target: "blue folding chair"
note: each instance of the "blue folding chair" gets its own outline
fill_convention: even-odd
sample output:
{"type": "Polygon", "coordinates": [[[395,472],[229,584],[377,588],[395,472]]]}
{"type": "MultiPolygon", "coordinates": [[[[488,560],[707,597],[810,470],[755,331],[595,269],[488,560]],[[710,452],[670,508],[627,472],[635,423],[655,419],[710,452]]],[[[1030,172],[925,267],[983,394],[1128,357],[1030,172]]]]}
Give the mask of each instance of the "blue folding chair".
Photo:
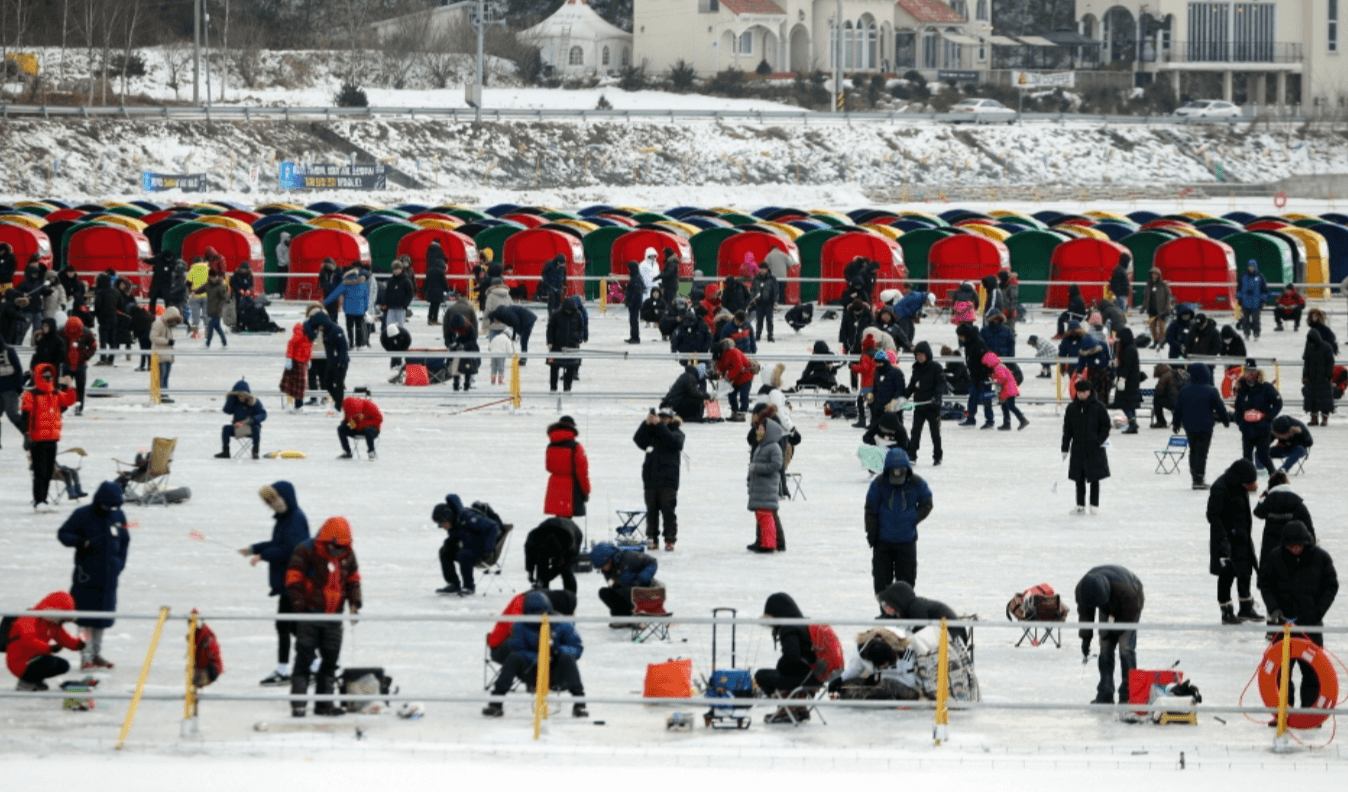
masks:
{"type": "Polygon", "coordinates": [[[1189,442],[1186,437],[1172,436],[1165,448],[1154,452],[1158,463],[1154,473],[1165,474],[1177,473],[1179,465],[1186,455],[1189,447],[1189,442]]]}

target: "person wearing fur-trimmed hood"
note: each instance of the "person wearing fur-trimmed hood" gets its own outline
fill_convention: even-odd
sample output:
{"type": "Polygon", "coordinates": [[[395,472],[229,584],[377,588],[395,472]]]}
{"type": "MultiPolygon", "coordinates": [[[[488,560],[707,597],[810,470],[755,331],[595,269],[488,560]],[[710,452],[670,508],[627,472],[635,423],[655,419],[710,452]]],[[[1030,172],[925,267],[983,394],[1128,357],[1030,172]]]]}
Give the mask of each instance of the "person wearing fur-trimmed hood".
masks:
{"type": "MultiPolygon", "coordinates": [[[[294,614],[293,602],[286,592],[286,570],[297,546],[310,539],[310,530],[306,515],[299,505],[293,484],[282,479],[259,489],[259,496],[273,512],[274,523],[270,539],[241,548],[238,552],[255,566],[264,561],[268,566],[269,596],[278,597],[277,614],[294,614]]],[[[278,641],[276,670],[258,684],[264,686],[286,685],[290,682],[289,663],[292,636],[297,632],[297,622],[278,620],[274,622],[278,641]]]]}
{"type": "MultiPolygon", "coordinates": [[[[321,658],[315,692],[321,695],[334,693],[342,639],[343,624],[339,616],[346,608],[354,617],[363,605],[361,577],[348,521],[341,517],[332,517],[325,521],[317,536],[298,545],[289,562],[285,576],[286,592],[296,613],[332,615],[338,617],[329,621],[303,621],[298,626],[296,661],[291,681],[291,696],[307,695],[311,667],[316,652],[321,658]]],[[[314,709],[315,715],[341,715],[343,710],[334,702],[317,702],[314,709]]],[[[291,700],[292,716],[303,717],[306,711],[306,701],[291,700]]]]}
{"type": "Polygon", "coordinates": [[[227,396],[221,411],[231,416],[231,423],[224,425],[221,431],[222,451],[215,457],[221,459],[231,459],[230,440],[236,437],[251,437],[252,441],[251,457],[255,460],[259,458],[261,423],[267,419],[267,412],[259,399],[252,394],[247,381],[240,379],[233,387],[227,396]]]}

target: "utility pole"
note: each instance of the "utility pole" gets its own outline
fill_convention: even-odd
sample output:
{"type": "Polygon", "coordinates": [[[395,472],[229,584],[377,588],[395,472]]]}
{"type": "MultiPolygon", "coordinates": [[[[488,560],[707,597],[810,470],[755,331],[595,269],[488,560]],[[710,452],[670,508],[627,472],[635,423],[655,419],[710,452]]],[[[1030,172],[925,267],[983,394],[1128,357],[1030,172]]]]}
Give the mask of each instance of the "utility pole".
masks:
{"type": "Polygon", "coordinates": [[[199,85],[200,79],[199,75],[201,32],[201,6],[202,0],[194,0],[194,37],[193,60],[193,105],[199,104],[199,85]]]}
{"type": "Polygon", "coordinates": [[[205,49],[206,62],[205,66],[206,88],[206,102],[208,110],[211,106],[212,96],[210,55],[209,34],[209,25],[210,21],[209,6],[205,4],[206,0],[198,0],[204,5],[203,17],[204,27],[205,49]]]}
{"type": "Polygon", "coordinates": [[[475,76],[475,81],[473,85],[467,87],[465,99],[468,104],[475,109],[475,123],[481,123],[482,95],[484,75],[484,42],[485,26],[490,25],[505,25],[505,20],[486,21],[486,0],[476,0],[476,18],[469,18],[476,29],[477,37],[477,46],[475,76]]]}
{"type": "Polygon", "coordinates": [[[843,27],[843,0],[837,0],[835,16],[834,33],[836,44],[836,53],[833,74],[833,94],[832,98],[833,112],[841,112],[840,99],[843,93],[843,66],[844,50],[843,27]]]}

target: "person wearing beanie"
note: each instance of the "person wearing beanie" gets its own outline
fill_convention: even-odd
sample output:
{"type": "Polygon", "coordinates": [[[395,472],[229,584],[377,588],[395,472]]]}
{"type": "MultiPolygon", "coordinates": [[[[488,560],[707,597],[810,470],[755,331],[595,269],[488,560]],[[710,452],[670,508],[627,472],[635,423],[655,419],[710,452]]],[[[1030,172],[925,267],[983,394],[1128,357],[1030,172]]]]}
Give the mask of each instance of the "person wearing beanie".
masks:
{"type": "MultiPolygon", "coordinates": [[[[1130,570],[1118,565],[1102,565],[1090,569],[1076,585],[1075,596],[1079,621],[1083,623],[1095,622],[1098,613],[1100,622],[1138,623],[1140,619],[1145,600],[1143,584],[1130,570]]],[[[1092,704],[1113,704],[1115,691],[1113,681],[1116,650],[1121,672],[1118,688],[1119,702],[1127,701],[1129,694],[1129,674],[1136,666],[1136,630],[1111,630],[1101,629],[1098,666],[1100,677],[1092,704]]],[[[1093,630],[1084,627],[1079,632],[1084,663],[1089,659],[1093,630]]]]}
{"type": "MultiPolygon", "coordinates": [[[[291,681],[291,696],[307,696],[310,671],[316,652],[321,658],[315,692],[320,695],[334,694],[344,627],[340,615],[345,607],[354,617],[363,605],[361,578],[348,521],[342,517],[332,517],[325,521],[316,537],[300,543],[293,552],[286,570],[285,585],[294,612],[301,614],[328,614],[340,617],[331,621],[302,621],[297,624],[296,659],[291,681]]],[[[315,715],[334,716],[344,714],[337,702],[323,701],[315,704],[315,715]]],[[[305,717],[307,704],[306,700],[291,700],[292,717],[305,717]]]]}
{"type": "MultiPolygon", "coordinates": [[[[305,514],[299,506],[293,484],[287,481],[278,481],[259,489],[259,496],[273,512],[274,523],[270,539],[241,548],[237,551],[254,566],[261,562],[268,563],[269,596],[278,597],[277,614],[294,613],[292,600],[286,592],[286,570],[297,546],[310,539],[310,528],[305,514]]],[[[297,629],[297,622],[278,620],[274,623],[277,634],[277,665],[274,672],[260,681],[260,686],[276,686],[289,685],[291,678],[289,666],[291,639],[297,629]]]]}
{"type": "Polygon", "coordinates": [[[732,340],[737,348],[746,355],[757,354],[757,345],[753,328],[749,322],[749,316],[746,309],[741,308],[734,311],[730,321],[725,323],[720,331],[719,338],[732,340]]]}
{"type": "Polygon", "coordinates": [[[658,411],[647,415],[633,437],[634,445],[643,450],[642,479],[646,511],[647,550],[659,549],[662,521],[664,529],[664,549],[668,552],[674,551],[678,533],[678,523],[676,514],[681,461],[685,438],[680,426],[682,421],[671,407],[661,406],[658,411]]]}
{"type": "Polygon", "coordinates": [[[503,526],[491,510],[480,503],[466,508],[457,495],[452,493],[433,508],[432,521],[448,533],[439,553],[441,572],[447,585],[437,590],[438,594],[456,594],[461,597],[472,596],[475,592],[474,569],[483,558],[494,552],[503,526]],[[454,571],[457,563],[458,574],[454,571]]]}
{"type": "Polygon", "coordinates": [[[1206,510],[1210,530],[1209,545],[1209,573],[1217,577],[1217,595],[1223,624],[1239,624],[1243,621],[1262,620],[1262,616],[1254,611],[1250,583],[1251,574],[1257,563],[1251,534],[1252,524],[1249,495],[1257,490],[1257,471],[1248,459],[1237,459],[1212,484],[1206,510]],[[1238,615],[1231,601],[1231,586],[1235,581],[1241,602],[1238,615]]]}
{"type": "Polygon", "coordinates": [[[1112,430],[1108,412],[1102,402],[1095,398],[1091,383],[1083,378],[1075,383],[1073,400],[1064,413],[1061,453],[1064,460],[1070,459],[1067,476],[1075,482],[1076,504],[1069,514],[1082,515],[1087,512],[1086,497],[1088,484],[1090,499],[1090,514],[1098,514],[1100,481],[1110,476],[1107,453],[1104,444],[1112,430]]]}
{"type": "Polygon", "coordinates": [[[403,255],[393,261],[391,268],[391,277],[387,280],[383,295],[384,322],[386,326],[395,325],[400,329],[405,327],[407,312],[416,294],[416,286],[410,268],[410,260],[403,255]]]}
{"type": "MultiPolygon", "coordinates": [[[[1049,339],[1042,339],[1035,335],[1030,335],[1027,340],[1028,345],[1035,350],[1035,356],[1041,359],[1052,361],[1057,358],[1057,348],[1049,339]]],[[[1040,371],[1035,378],[1052,378],[1053,362],[1043,362],[1040,371]]]]}
{"type": "MultiPolygon", "coordinates": [[[[1303,626],[1321,626],[1337,595],[1338,580],[1331,556],[1318,545],[1312,532],[1301,521],[1291,520],[1283,527],[1281,538],[1281,546],[1264,556],[1260,567],[1259,586],[1268,614],[1268,624],[1280,626],[1290,622],[1303,626]]],[[[1297,660],[1294,665],[1301,675],[1300,706],[1306,708],[1317,706],[1321,688],[1320,679],[1305,661],[1297,660]]],[[[1305,632],[1296,634],[1322,648],[1325,644],[1325,634],[1320,632],[1305,632]]]]}
{"type": "MultiPolygon", "coordinates": [[[[550,677],[548,687],[566,690],[577,700],[573,703],[572,716],[576,718],[589,717],[584,699],[585,693],[577,663],[583,652],[583,644],[573,622],[557,621],[548,624],[551,653],[549,664],[550,677]]],[[[520,622],[512,624],[502,665],[491,691],[492,697],[505,697],[518,679],[528,677],[531,670],[538,666],[542,627],[541,622],[520,622]]],[[[532,591],[524,594],[520,612],[526,615],[552,614],[561,611],[554,604],[549,592],[532,591]]],[[[486,717],[501,717],[504,713],[503,702],[493,700],[481,712],[486,717]]]]}
{"type": "Polygon", "coordinates": [[[231,422],[223,426],[221,431],[222,451],[214,457],[220,459],[230,459],[232,455],[230,449],[230,439],[235,438],[252,437],[252,459],[259,460],[261,423],[267,419],[267,412],[259,399],[252,394],[247,381],[240,379],[228,393],[221,411],[231,416],[231,422]]]}
{"type": "Polygon", "coordinates": [[[547,428],[549,443],[545,452],[545,468],[549,475],[543,511],[547,514],[569,518],[586,515],[586,504],[591,493],[588,458],[583,445],[578,442],[578,429],[572,416],[564,415],[547,428]]]}

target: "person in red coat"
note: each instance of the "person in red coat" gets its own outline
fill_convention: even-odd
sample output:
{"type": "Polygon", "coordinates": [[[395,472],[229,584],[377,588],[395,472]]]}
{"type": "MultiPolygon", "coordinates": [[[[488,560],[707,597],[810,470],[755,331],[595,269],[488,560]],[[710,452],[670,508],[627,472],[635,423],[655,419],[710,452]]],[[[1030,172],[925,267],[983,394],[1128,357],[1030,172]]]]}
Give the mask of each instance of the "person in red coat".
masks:
{"type": "MultiPolygon", "coordinates": [[[[60,626],[71,619],[61,618],[22,617],[14,621],[7,637],[6,655],[7,668],[19,679],[16,689],[20,691],[40,691],[49,689],[44,680],[68,672],[71,666],[67,660],[55,656],[60,649],[81,650],[85,643],[60,626]]],[[[73,597],[66,591],[56,591],[47,595],[34,607],[33,611],[72,611],[76,609],[73,597]]]]}
{"type": "Polygon", "coordinates": [[[93,332],[87,329],[81,319],[71,316],[65,323],[62,334],[67,346],[67,370],[74,379],[77,401],[75,415],[81,415],[84,404],[87,367],[88,363],[93,357],[98,348],[98,344],[93,332]]]}
{"type": "Polygon", "coordinates": [[[1298,332],[1302,318],[1302,314],[1306,304],[1304,297],[1299,293],[1294,285],[1288,284],[1284,291],[1279,294],[1274,313],[1276,331],[1283,331],[1283,322],[1292,322],[1294,326],[1294,331],[1298,332]]]}
{"type": "Polygon", "coordinates": [[[586,515],[585,506],[591,491],[587,456],[584,447],[577,442],[578,430],[574,420],[569,416],[562,416],[558,421],[548,427],[549,444],[546,450],[545,465],[549,478],[545,499],[544,512],[550,515],[569,518],[586,515]]]}
{"type": "Polygon", "coordinates": [[[755,375],[749,358],[735,346],[733,341],[729,338],[720,340],[713,350],[717,371],[732,387],[729,397],[732,414],[730,421],[744,421],[749,409],[749,392],[755,375]]]}
{"type": "Polygon", "coordinates": [[[365,437],[367,448],[367,455],[370,460],[376,460],[375,441],[380,433],[382,425],[382,414],[377,406],[370,400],[347,396],[342,403],[344,417],[336,430],[344,453],[338,459],[351,459],[352,454],[348,438],[359,435],[365,437]]]}
{"type": "Polygon", "coordinates": [[[305,332],[303,323],[296,323],[292,330],[292,335],[287,344],[285,367],[280,383],[280,390],[286,395],[292,397],[296,412],[301,409],[304,401],[308,379],[308,369],[312,357],[313,341],[305,332]]]}
{"type": "Polygon", "coordinates": [[[43,362],[34,369],[34,387],[23,394],[20,408],[30,451],[33,476],[33,503],[35,510],[47,511],[47,495],[55,465],[56,448],[61,437],[62,413],[76,402],[76,393],[68,388],[68,378],[57,383],[55,366],[43,362]]]}

